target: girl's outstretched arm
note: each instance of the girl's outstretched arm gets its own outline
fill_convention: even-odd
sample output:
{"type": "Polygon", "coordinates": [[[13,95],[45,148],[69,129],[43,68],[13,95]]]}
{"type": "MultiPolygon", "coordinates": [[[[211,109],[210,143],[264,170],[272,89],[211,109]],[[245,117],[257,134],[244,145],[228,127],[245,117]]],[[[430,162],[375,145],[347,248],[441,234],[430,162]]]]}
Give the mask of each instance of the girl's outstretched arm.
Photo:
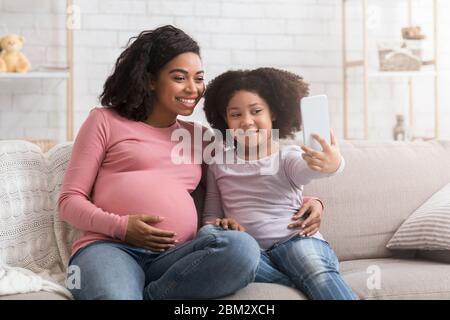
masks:
{"type": "Polygon", "coordinates": [[[341,173],[345,166],[345,161],[340,152],[335,139],[333,135],[331,137],[331,144],[329,144],[319,136],[315,137],[322,144],[323,151],[317,151],[305,146],[290,146],[289,149],[285,150],[285,163],[284,167],[286,175],[296,187],[300,188],[315,179],[323,178],[335,175],[341,173]]]}

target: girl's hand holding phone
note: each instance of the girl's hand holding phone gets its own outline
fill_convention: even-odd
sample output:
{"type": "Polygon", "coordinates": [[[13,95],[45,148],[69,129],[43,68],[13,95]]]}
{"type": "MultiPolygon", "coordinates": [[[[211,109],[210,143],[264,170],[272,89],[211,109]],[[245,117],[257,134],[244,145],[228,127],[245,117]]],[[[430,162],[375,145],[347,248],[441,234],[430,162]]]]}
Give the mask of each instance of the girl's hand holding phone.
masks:
{"type": "Polygon", "coordinates": [[[333,173],[337,171],[340,166],[342,159],[337,142],[334,135],[332,131],[330,133],[330,138],[331,144],[328,144],[320,135],[316,134],[312,134],[313,138],[320,143],[322,147],[322,151],[317,151],[304,145],[300,148],[305,152],[302,154],[302,157],[307,163],[309,167],[313,170],[325,173],[333,173]]]}

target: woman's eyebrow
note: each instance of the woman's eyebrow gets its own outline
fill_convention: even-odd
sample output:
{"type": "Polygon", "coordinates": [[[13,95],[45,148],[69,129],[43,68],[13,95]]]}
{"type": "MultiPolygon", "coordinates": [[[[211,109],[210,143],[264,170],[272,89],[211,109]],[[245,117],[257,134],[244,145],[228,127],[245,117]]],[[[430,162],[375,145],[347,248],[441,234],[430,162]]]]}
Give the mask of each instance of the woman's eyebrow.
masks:
{"type": "MultiPolygon", "coordinates": [[[[189,72],[186,70],[178,68],[174,68],[176,69],[171,69],[173,70],[169,71],[169,74],[176,72],[179,72],[184,74],[188,74],[189,72]]],[[[204,73],[204,71],[202,70],[198,71],[197,70],[196,74],[204,73]]]]}

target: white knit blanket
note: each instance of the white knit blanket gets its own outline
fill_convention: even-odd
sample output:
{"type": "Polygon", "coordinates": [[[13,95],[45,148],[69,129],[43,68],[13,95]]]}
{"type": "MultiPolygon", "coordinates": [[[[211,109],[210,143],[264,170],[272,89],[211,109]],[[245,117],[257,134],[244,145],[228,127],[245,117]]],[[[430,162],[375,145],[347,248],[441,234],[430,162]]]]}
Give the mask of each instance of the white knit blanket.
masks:
{"type": "Polygon", "coordinates": [[[73,299],[71,293],[64,287],[54,282],[45,279],[27,269],[16,267],[11,267],[4,265],[0,265],[0,295],[6,295],[19,294],[42,291],[52,292],[60,294],[70,299],[73,299]]]}
{"type": "Polygon", "coordinates": [[[60,144],[45,154],[40,150],[38,146],[25,141],[0,141],[0,295],[11,295],[17,293],[48,291],[59,293],[66,297],[71,297],[70,292],[65,288],[66,272],[67,263],[70,255],[70,248],[73,240],[77,238],[77,231],[60,220],[56,208],[56,204],[66,167],[71,155],[71,143],[60,144]]]}

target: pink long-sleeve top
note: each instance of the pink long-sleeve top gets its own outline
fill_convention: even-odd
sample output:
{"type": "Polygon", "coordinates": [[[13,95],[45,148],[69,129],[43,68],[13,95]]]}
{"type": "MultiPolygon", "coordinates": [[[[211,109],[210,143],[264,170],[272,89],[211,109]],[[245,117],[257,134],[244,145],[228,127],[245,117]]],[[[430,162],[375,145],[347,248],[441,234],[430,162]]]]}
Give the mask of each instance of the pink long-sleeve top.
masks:
{"type": "Polygon", "coordinates": [[[179,142],[170,138],[175,129],[184,129],[193,134],[195,124],[178,120],[172,126],[165,128],[155,128],[143,122],[133,121],[120,116],[113,110],[102,108],[94,108],[91,112],[79,131],[73,146],[72,155],[64,179],[58,202],[58,208],[61,219],[85,232],[72,246],[72,255],[81,248],[95,241],[101,240],[124,241],[129,215],[136,214],[158,215],[164,217],[163,221],[153,225],[158,228],[175,232],[179,244],[194,238],[197,227],[197,214],[193,199],[190,194],[197,186],[201,177],[201,164],[191,163],[176,164],[171,157],[173,149],[179,142]]]}

